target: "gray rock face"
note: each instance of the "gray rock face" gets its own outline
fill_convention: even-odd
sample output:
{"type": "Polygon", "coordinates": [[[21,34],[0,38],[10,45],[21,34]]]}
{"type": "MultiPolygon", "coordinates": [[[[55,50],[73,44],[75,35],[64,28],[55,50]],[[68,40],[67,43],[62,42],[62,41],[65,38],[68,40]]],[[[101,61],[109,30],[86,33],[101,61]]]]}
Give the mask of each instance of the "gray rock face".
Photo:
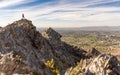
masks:
{"type": "Polygon", "coordinates": [[[66,75],[120,75],[120,63],[116,57],[110,54],[101,54],[94,59],[87,65],[83,68],[84,67],[82,67],[84,63],[81,64],[80,62],[76,67],[68,69],[65,74],[66,75]]]}
{"type": "Polygon", "coordinates": [[[88,75],[120,75],[120,63],[115,56],[108,54],[102,54],[100,55],[93,60],[90,64],[85,67],[85,74],[88,75]]]}
{"type": "Polygon", "coordinates": [[[32,21],[25,19],[21,19],[21,20],[14,22],[11,24],[3,28],[0,28],[0,65],[0,69],[1,75],[3,74],[4,75],[26,74],[31,75],[54,75],[53,70],[51,70],[51,68],[45,65],[45,61],[46,62],[49,60],[54,59],[54,66],[58,68],[60,72],[60,74],[64,74],[65,70],[70,67],[73,66],[75,66],[77,61],[79,61],[83,56],[84,58],[86,52],[82,50],[78,49],[76,49],[72,46],[71,46],[60,40],[61,36],[60,34],[55,31],[51,28],[50,28],[44,32],[45,35],[42,34],[37,31],[35,26],[33,26],[32,21]]]}
{"type": "MultiPolygon", "coordinates": [[[[4,28],[1,29],[0,34],[0,50],[1,54],[7,54],[11,52],[13,53],[10,56],[13,58],[6,59],[7,60],[11,60],[9,61],[5,61],[5,60],[3,57],[1,57],[1,62],[3,62],[5,63],[0,65],[1,71],[2,72],[3,72],[7,75],[11,75],[15,73],[26,74],[30,74],[28,73],[34,74],[34,73],[39,75],[40,74],[44,75],[45,74],[48,72],[50,73],[49,69],[48,71],[44,64],[41,60],[42,60],[46,59],[46,61],[50,55],[51,58],[52,54],[49,53],[49,52],[51,48],[50,46],[42,42],[46,41],[44,39],[38,31],[35,30],[37,29],[33,26],[31,21],[25,19],[21,19],[21,20],[15,22],[9,25],[4,28]],[[12,60],[16,58],[16,56],[18,56],[20,57],[18,61],[18,62],[12,60]],[[41,53],[42,51],[43,46],[47,46],[48,47],[44,48],[43,53],[41,53]],[[47,57],[45,57],[46,53],[49,56],[47,57]],[[17,63],[19,64],[16,64],[17,63]]],[[[4,57],[6,58],[8,56],[4,57]]]]}
{"type": "Polygon", "coordinates": [[[91,49],[91,51],[90,49],[88,53],[89,57],[95,57],[101,54],[99,51],[94,48],[91,49]]]}
{"type": "Polygon", "coordinates": [[[81,60],[82,59],[86,58],[86,54],[85,56],[86,51],[82,50],[78,48],[73,47],[75,46],[69,46],[71,45],[67,44],[66,43],[61,41],[61,37],[63,37],[57,32],[51,28],[49,28],[45,30],[46,31],[42,33],[42,36],[47,39],[50,44],[52,47],[53,53],[55,54],[54,57],[56,58],[54,58],[56,61],[56,65],[57,63],[60,67],[58,68],[60,69],[62,74],[65,74],[63,73],[67,70],[65,69],[72,67],[70,66],[75,66],[77,62],[81,60]],[[64,66],[61,66],[62,65],[64,66]]]}
{"type": "Polygon", "coordinates": [[[46,38],[53,40],[58,40],[58,42],[61,38],[63,36],[51,28],[47,28],[45,31],[44,33],[43,31],[43,36],[46,38]]]}

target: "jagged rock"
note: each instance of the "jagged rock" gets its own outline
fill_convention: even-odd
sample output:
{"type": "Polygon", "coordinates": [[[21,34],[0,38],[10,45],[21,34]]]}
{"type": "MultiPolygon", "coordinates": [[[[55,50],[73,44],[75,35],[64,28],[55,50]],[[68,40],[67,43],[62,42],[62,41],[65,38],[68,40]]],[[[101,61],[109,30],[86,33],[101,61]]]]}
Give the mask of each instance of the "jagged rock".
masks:
{"type": "Polygon", "coordinates": [[[116,57],[110,54],[102,54],[100,55],[93,60],[88,66],[86,66],[85,70],[85,74],[88,75],[92,74],[99,75],[112,75],[110,74],[115,75],[120,75],[120,63],[116,57]]]}
{"type": "Polygon", "coordinates": [[[84,64],[79,63],[76,67],[68,69],[65,74],[66,75],[120,75],[120,63],[116,57],[110,54],[100,54],[99,56],[94,59],[92,60],[94,61],[90,61],[92,62],[87,65],[86,64],[86,68],[85,66],[83,70],[82,68],[82,65],[84,64]]]}
{"type": "Polygon", "coordinates": [[[94,48],[90,49],[92,50],[89,50],[88,54],[90,57],[94,57],[95,55],[95,57],[101,54],[99,51],[94,48]]]}
{"type": "Polygon", "coordinates": [[[56,59],[55,57],[56,63],[57,65],[58,63],[57,67],[58,65],[61,66],[59,68],[61,69],[62,75],[66,70],[66,69],[72,66],[75,66],[78,61],[80,61],[80,60],[85,58],[86,57],[85,53],[87,52],[83,50],[82,50],[79,48],[74,48],[74,46],[70,46],[70,45],[64,42],[63,42],[60,40],[62,36],[57,32],[51,28],[49,28],[45,30],[46,31],[42,33],[43,38],[44,36],[49,42],[51,46],[52,44],[53,54],[54,52],[56,59]],[[59,65],[64,65],[62,66],[59,65]]]}
{"type": "MultiPolygon", "coordinates": [[[[0,51],[2,54],[6,54],[12,52],[14,53],[14,55],[18,55],[21,56],[22,59],[21,61],[22,61],[22,64],[23,66],[21,66],[22,68],[26,68],[26,65],[29,70],[29,74],[30,72],[38,74],[38,75],[41,74],[41,75],[44,75],[45,73],[47,73],[47,70],[45,71],[46,68],[43,61],[42,60],[46,61],[45,60],[47,60],[50,59],[50,56],[52,58],[52,52],[50,52],[51,47],[47,43],[43,43],[45,41],[44,38],[42,36],[38,31],[36,31],[36,28],[32,25],[32,22],[28,20],[25,19],[21,19],[21,20],[15,22],[7,26],[6,27],[1,29],[1,31],[0,31],[0,51]],[[44,46],[47,46],[47,47],[44,47],[44,46]],[[48,55],[46,56],[46,54],[48,55]],[[45,56],[43,57],[43,56],[45,56]],[[51,54],[50,53],[51,53],[51,54]]],[[[2,64],[0,65],[2,70],[0,72],[3,72],[6,73],[6,75],[8,75],[9,71],[11,71],[13,69],[13,65],[15,65],[15,62],[11,60],[11,61],[9,61],[10,64],[8,64],[8,62],[5,62],[5,64],[2,64]],[[9,66],[8,68],[6,64],[8,64],[9,66]],[[6,67],[5,69],[4,67],[6,67]]],[[[19,74],[20,73],[20,74],[24,74],[24,73],[20,73],[20,72],[23,72],[20,70],[20,68],[15,68],[15,70],[19,70],[17,72],[16,71],[12,71],[11,74],[18,73],[19,74]],[[19,73],[18,72],[19,71],[19,73]]],[[[49,73],[52,74],[52,72],[51,73],[49,72],[50,70],[48,70],[49,73]]],[[[16,65],[19,66],[19,65],[16,65]]],[[[13,58],[14,58],[14,57],[13,58]]],[[[10,75],[10,74],[9,75],[10,75]]]]}
{"type": "MultiPolygon", "coordinates": [[[[35,75],[44,74],[42,75],[49,74],[51,75],[53,73],[51,72],[50,71],[47,67],[46,69],[44,65],[42,69],[41,70],[40,72],[40,70],[36,72],[36,71],[31,72],[31,69],[28,65],[26,61],[23,61],[23,58],[19,55],[17,55],[12,52],[4,54],[0,54],[1,59],[0,60],[0,69],[1,73],[4,73],[0,75],[16,75],[14,74],[18,75],[22,75],[20,74],[25,75],[23,74],[35,75]]],[[[42,63],[43,62],[39,63],[41,66],[42,63]]],[[[34,65],[33,67],[35,68],[34,65]]]]}
{"type": "Polygon", "coordinates": [[[48,37],[44,36],[36,30],[36,28],[32,23],[32,21],[26,19],[23,19],[16,21],[3,28],[0,29],[0,53],[1,51],[0,60],[0,73],[6,75],[20,74],[39,75],[52,75],[56,74],[55,72],[62,74],[63,75],[67,68],[71,67],[76,65],[76,62],[81,61],[79,60],[83,58],[81,57],[85,57],[85,53],[83,50],[79,49],[74,49],[73,46],[70,45],[65,43],[60,40],[61,36],[60,34],[55,31],[51,28],[50,28],[44,32],[47,36],[48,37]],[[55,59],[53,64],[55,65],[51,66],[55,68],[50,68],[50,66],[46,66],[46,64],[44,64],[52,59],[55,59]],[[55,71],[54,70],[54,69],[58,69],[55,71]]]}
{"type": "Polygon", "coordinates": [[[57,32],[51,28],[48,28],[45,30],[46,31],[41,34],[46,38],[50,39],[51,40],[60,40],[62,36],[62,35],[57,32]]]}

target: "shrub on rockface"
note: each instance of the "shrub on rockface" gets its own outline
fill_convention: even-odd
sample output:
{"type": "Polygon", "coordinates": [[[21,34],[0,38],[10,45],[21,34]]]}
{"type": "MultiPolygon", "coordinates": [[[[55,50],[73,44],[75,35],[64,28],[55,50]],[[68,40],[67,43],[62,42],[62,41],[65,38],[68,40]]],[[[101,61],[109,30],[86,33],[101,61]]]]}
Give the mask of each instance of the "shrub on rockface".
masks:
{"type": "Polygon", "coordinates": [[[52,59],[45,62],[44,63],[46,67],[51,69],[53,73],[57,74],[61,74],[60,73],[59,69],[55,66],[55,64],[53,57],[52,59]]]}

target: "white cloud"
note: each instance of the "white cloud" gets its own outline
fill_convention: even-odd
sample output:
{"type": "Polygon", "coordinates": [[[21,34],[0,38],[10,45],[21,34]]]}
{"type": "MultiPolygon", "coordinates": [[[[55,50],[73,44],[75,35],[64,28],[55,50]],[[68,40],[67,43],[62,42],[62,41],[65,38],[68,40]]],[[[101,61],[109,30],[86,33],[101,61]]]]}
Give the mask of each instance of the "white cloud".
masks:
{"type": "Polygon", "coordinates": [[[36,0],[1,0],[0,3],[0,8],[11,6],[13,6],[21,4],[31,2],[36,0]]]}
{"type": "MultiPolygon", "coordinates": [[[[41,27],[49,26],[60,27],[64,26],[63,27],[73,26],[78,27],[82,26],[103,25],[120,25],[120,7],[87,7],[86,6],[98,4],[111,2],[120,1],[118,0],[106,0],[108,1],[102,0],[91,0],[93,1],[88,0],[84,0],[77,2],[71,2],[67,0],[60,0],[62,1],[51,2],[40,4],[38,5],[25,7],[17,9],[18,8],[12,9],[1,9],[0,11],[3,11],[0,14],[0,24],[2,24],[2,26],[6,25],[6,23],[8,23],[12,22],[12,21],[20,18],[22,13],[25,13],[25,16],[30,19],[33,20],[37,27],[41,27]],[[41,24],[43,25],[40,25],[41,24]]],[[[4,7],[11,6],[12,3],[20,4],[22,3],[26,3],[25,0],[19,0],[15,1],[11,1],[10,3],[3,5],[5,6],[0,5],[0,7],[4,7]]],[[[2,3],[4,4],[5,1],[9,1],[7,0],[6,0],[2,3]]],[[[29,1],[33,1],[35,0],[31,0],[29,1]]],[[[74,0],[76,1],[78,0],[74,0]]],[[[28,0],[27,2],[29,2],[28,0]]]]}

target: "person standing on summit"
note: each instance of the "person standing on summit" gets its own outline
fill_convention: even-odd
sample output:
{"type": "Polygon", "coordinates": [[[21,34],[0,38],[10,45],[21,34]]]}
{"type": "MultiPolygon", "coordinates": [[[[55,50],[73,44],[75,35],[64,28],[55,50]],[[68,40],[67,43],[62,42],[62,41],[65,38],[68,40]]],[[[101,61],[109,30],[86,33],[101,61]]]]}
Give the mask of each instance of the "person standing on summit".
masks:
{"type": "Polygon", "coordinates": [[[25,19],[24,14],[22,14],[22,19],[25,19]]]}

